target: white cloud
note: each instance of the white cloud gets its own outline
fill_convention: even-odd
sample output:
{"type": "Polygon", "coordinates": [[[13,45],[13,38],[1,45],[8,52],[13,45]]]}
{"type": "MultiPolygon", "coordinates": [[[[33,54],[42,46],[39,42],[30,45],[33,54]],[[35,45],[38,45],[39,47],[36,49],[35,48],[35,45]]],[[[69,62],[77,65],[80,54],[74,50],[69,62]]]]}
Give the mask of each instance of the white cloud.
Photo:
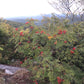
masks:
{"type": "MultiPolygon", "coordinates": [[[[56,11],[55,10],[55,9],[50,6],[46,0],[0,0],[0,17],[5,17],[20,16],[32,16],[34,15],[45,14],[43,13],[48,14],[56,11]]],[[[58,13],[60,12],[55,12],[58,13]]]]}

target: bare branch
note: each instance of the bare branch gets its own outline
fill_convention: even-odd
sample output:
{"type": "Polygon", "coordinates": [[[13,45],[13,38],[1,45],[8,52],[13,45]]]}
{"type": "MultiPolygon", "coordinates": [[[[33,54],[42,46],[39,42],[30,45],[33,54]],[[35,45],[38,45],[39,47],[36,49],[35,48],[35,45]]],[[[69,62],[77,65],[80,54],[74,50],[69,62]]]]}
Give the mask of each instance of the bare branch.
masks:
{"type": "Polygon", "coordinates": [[[84,4],[84,1],[80,0],[48,0],[48,3],[54,8],[58,11],[60,11],[62,13],[74,13],[78,11],[81,7],[81,3],[83,2],[84,4]],[[71,9],[74,8],[75,7],[75,9],[71,9]]]}

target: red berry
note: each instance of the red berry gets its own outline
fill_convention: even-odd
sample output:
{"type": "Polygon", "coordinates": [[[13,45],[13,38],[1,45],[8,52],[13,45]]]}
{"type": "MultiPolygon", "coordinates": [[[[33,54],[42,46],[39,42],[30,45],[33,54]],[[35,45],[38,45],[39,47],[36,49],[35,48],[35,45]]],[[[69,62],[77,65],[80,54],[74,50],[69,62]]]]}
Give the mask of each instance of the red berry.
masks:
{"type": "Polygon", "coordinates": [[[27,57],[25,57],[24,61],[28,60],[27,59],[27,57]]]}
{"type": "Polygon", "coordinates": [[[60,28],[58,34],[62,34],[62,30],[60,28]]]}
{"type": "Polygon", "coordinates": [[[63,32],[65,35],[66,31],[66,30],[64,30],[63,32]]]}
{"type": "Polygon", "coordinates": [[[62,32],[61,28],[60,30],[59,28],[59,32],[62,32]]]}
{"type": "Polygon", "coordinates": [[[20,61],[20,65],[21,64],[24,62],[20,61]]]}
{"type": "Polygon", "coordinates": [[[50,34],[48,34],[46,35],[50,36],[50,34]]]}
{"type": "Polygon", "coordinates": [[[20,45],[21,43],[22,42],[17,43],[20,45]]]}
{"type": "Polygon", "coordinates": [[[74,50],[77,48],[73,47],[73,51],[74,50]]]}
{"type": "Polygon", "coordinates": [[[33,26],[32,26],[29,28],[33,29],[33,26]]]}
{"type": "Polygon", "coordinates": [[[17,28],[14,30],[18,31],[18,28],[17,28]]]}
{"type": "Polygon", "coordinates": [[[30,23],[28,22],[24,23],[26,24],[30,23]]]}
{"type": "Polygon", "coordinates": [[[40,47],[37,48],[40,49],[40,47]]]}
{"type": "Polygon", "coordinates": [[[74,51],[71,50],[70,53],[73,54],[74,54],[74,51]]]}
{"type": "Polygon", "coordinates": [[[60,79],[60,77],[57,77],[57,79],[60,79]]]}
{"type": "Polygon", "coordinates": [[[59,77],[57,77],[58,84],[61,84],[64,80],[59,77]]]}
{"type": "Polygon", "coordinates": [[[36,83],[34,84],[38,84],[37,80],[36,80],[32,82],[36,83]]]}
{"type": "Polygon", "coordinates": [[[53,37],[56,37],[56,35],[53,35],[53,37]]]}
{"type": "Polygon", "coordinates": [[[67,41],[64,41],[64,43],[67,43],[67,41]]]}
{"type": "Polygon", "coordinates": [[[43,51],[41,51],[40,54],[43,54],[43,51]]]}
{"type": "Polygon", "coordinates": [[[23,36],[23,32],[20,32],[20,36],[23,36]]]}
{"type": "Polygon", "coordinates": [[[62,34],[62,30],[61,32],[58,32],[58,34],[62,34]]]}
{"type": "Polygon", "coordinates": [[[12,36],[15,37],[15,35],[12,36]]]}
{"type": "Polygon", "coordinates": [[[36,33],[38,34],[40,32],[37,31],[36,33]]]}
{"type": "Polygon", "coordinates": [[[42,34],[44,31],[39,32],[42,34]]]}
{"type": "Polygon", "coordinates": [[[30,43],[30,41],[27,41],[27,43],[30,43]]]}

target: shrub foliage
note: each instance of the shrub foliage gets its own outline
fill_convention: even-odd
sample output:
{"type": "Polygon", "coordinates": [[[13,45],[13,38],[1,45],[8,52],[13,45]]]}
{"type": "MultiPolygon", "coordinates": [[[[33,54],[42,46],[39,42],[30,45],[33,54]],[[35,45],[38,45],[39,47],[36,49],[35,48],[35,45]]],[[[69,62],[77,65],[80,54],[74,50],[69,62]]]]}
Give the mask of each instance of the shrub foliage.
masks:
{"type": "Polygon", "coordinates": [[[83,40],[84,42],[84,22],[69,24],[69,21],[65,19],[61,20],[59,19],[54,15],[50,18],[43,18],[41,26],[37,26],[33,23],[37,20],[32,19],[28,19],[28,22],[27,22],[22,26],[18,28],[9,28],[11,27],[7,24],[3,23],[0,24],[0,36],[2,39],[0,42],[0,56],[1,63],[12,63],[10,62],[14,59],[15,60],[19,59],[21,62],[20,62],[24,67],[28,68],[29,71],[32,72],[33,76],[32,75],[31,79],[36,81],[33,82],[37,84],[37,82],[44,84],[48,83],[55,84],[82,84],[84,83],[83,79],[84,74],[83,69],[84,71],[84,54],[83,50],[84,46],[83,40]],[[4,27],[4,29],[1,28],[4,27]],[[8,41],[7,39],[8,37],[8,41]],[[3,25],[4,24],[6,25],[3,25]]]}

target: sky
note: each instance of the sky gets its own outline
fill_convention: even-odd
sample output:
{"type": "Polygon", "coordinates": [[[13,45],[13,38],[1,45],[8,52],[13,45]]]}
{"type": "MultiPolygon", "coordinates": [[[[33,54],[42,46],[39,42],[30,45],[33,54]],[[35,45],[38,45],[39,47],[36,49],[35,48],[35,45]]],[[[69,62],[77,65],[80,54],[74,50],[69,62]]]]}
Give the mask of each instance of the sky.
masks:
{"type": "Polygon", "coordinates": [[[0,17],[6,18],[9,17],[26,16],[34,16],[42,14],[47,14],[52,13],[61,14],[55,10],[47,1],[48,0],[0,0],[0,17]]]}

